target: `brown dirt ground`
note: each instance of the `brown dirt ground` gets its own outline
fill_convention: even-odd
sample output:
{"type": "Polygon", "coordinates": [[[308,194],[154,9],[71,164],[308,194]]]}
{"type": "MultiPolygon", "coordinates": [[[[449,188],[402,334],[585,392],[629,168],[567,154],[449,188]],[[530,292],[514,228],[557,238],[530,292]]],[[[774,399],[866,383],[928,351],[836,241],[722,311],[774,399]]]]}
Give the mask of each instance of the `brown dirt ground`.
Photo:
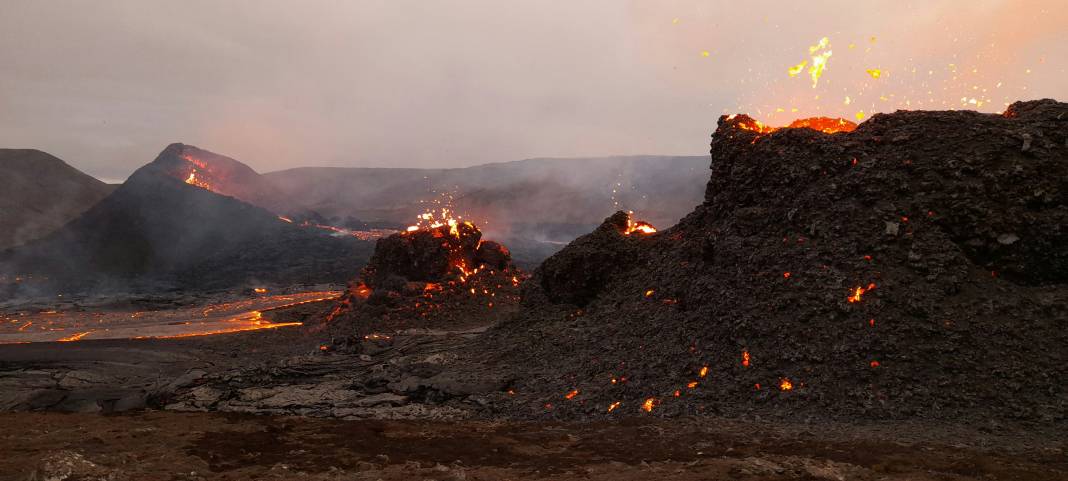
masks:
{"type": "Polygon", "coordinates": [[[896,423],[859,426],[784,424],[711,418],[643,419],[577,424],[468,421],[458,422],[345,421],[321,419],[193,413],[148,412],[122,415],[35,413],[0,414],[0,480],[78,479],[201,480],[286,479],[331,480],[484,480],[581,479],[618,481],[660,479],[695,480],[724,479],[761,480],[1063,480],[1068,478],[1065,436],[1023,431],[977,432],[955,427],[896,423]]]}

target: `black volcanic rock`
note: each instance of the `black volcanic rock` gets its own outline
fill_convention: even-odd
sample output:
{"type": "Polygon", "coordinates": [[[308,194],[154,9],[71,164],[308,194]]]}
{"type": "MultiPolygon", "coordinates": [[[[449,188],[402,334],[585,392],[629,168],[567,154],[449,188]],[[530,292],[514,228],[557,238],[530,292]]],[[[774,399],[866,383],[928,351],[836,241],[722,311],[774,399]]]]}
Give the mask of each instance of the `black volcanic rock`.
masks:
{"type": "MultiPolygon", "coordinates": [[[[162,152],[157,160],[139,169],[115,192],[60,230],[41,240],[4,254],[5,271],[47,280],[46,289],[73,290],[113,286],[120,289],[132,283],[202,289],[234,286],[247,282],[343,282],[366,260],[371,248],[370,243],[349,237],[336,237],[323,230],[306,228],[286,222],[260,207],[186,183],[175,169],[183,166],[174,159],[189,148],[175,143],[162,152]]],[[[234,185],[242,184],[233,180],[252,171],[229,158],[225,164],[226,179],[234,185]]],[[[197,150],[198,155],[207,157],[206,152],[197,150]]]]}
{"type": "Polygon", "coordinates": [[[1004,114],[908,111],[876,115],[853,131],[827,134],[804,128],[759,133],[745,128],[746,116],[722,117],[711,142],[711,172],[704,203],[672,228],[644,237],[632,248],[608,231],[579,239],[546,261],[526,285],[520,314],[496,327],[470,351],[477,370],[490,367],[514,378],[515,397],[500,393],[494,409],[515,415],[583,418],[625,415],[786,415],[822,418],[1006,419],[1061,424],[1068,420],[1068,283],[1068,104],[1047,100],[1013,104],[1004,114]],[[561,396],[578,389],[572,400],[561,396]]]}
{"type": "Polygon", "coordinates": [[[40,238],[73,219],[108,195],[116,188],[77,170],[56,157],[42,151],[30,149],[0,149],[0,177],[3,181],[3,187],[0,191],[0,249],[8,248],[40,238]]]}

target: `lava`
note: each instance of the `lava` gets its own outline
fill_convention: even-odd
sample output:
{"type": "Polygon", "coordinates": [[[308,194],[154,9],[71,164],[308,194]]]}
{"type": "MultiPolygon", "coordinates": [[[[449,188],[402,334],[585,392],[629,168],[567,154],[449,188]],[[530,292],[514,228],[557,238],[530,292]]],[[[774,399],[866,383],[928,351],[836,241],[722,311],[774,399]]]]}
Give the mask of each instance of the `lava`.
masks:
{"type": "Polygon", "coordinates": [[[98,310],[25,313],[19,316],[20,324],[0,325],[0,344],[20,342],[70,342],[89,339],[131,339],[187,337],[296,326],[301,323],[273,323],[263,317],[263,313],[277,309],[336,298],[341,293],[334,291],[315,291],[289,294],[253,294],[236,300],[221,300],[212,304],[155,311],[98,310]]]}
{"type": "Polygon", "coordinates": [[[859,286],[854,289],[851,294],[847,299],[849,303],[859,303],[862,299],[862,295],[867,292],[874,289],[877,286],[873,283],[870,283],[866,288],[859,286]]]}
{"type": "Polygon", "coordinates": [[[201,178],[197,178],[197,171],[194,167],[190,172],[188,176],[184,182],[187,184],[202,188],[209,191],[213,190],[211,184],[201,178]]]}

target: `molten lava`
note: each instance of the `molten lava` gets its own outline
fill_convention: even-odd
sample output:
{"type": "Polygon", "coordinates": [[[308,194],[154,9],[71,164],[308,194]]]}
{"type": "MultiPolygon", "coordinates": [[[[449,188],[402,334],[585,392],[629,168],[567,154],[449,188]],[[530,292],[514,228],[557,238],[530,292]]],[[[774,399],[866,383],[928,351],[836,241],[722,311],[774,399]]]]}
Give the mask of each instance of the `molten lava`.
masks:
{"type": "MultiPolygon", "coordinates": [[[[649,223],[644,221],[639,220],[635,221],[630,216],[634,212],[630,212],[627,220],[627,224],[623,232],[624,235],[629,235],[633,233],[637,233],[643,235],[656,233],[657,229],[649,223]]],[[[651,295],[651,292],[646,296],[651,295]]]]}
{"type": "Polygon", "coordinates": [[[194,167],[190,172],[188,176],[185,180],[185,183],[191,185],[202,188],[206,190],[213,190],[211,184],[201,178],[196,177],[197,171],[194,167]]]}
{"type": "Polygon", "coordinates": [[[867,292],[874,289],[876,286],[874,283],[870,283],[866,288],[858,286],[853,290],[851,295],[847,299],[849,303],[859,303],[862,299],[862,295],[867,292]]]}
{"type": "Polygon", "coordinates": [[[839,118],[818,117],[813,118],[799,119],[792,122],[787,128],[807,128],[830,134],[841,132],[850,132],[856,129],[857,124],[847,120],[839,118]]]}

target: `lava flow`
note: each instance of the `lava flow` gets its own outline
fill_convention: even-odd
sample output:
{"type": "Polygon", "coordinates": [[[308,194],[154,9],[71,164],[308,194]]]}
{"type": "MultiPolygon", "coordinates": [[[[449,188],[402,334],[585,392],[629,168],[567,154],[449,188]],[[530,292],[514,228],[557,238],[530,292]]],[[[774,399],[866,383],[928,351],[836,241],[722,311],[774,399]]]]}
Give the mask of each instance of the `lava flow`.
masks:
{"type": "Polygon", "coordinates": [[[16,322],[0,324],[0,344],[30,342],[71,341],[108,339],[166,338],[188,337],[297,326],[302,324],[289,322],[275,323],[263,318],[263,312],[337,298],[342,293],[338,291],[313,291],[299,293],[270,295],[260,294],[238,300],[224,300],[206,305],[150,311],[64,311],[18,312],[6,315],[16,322]]]}

